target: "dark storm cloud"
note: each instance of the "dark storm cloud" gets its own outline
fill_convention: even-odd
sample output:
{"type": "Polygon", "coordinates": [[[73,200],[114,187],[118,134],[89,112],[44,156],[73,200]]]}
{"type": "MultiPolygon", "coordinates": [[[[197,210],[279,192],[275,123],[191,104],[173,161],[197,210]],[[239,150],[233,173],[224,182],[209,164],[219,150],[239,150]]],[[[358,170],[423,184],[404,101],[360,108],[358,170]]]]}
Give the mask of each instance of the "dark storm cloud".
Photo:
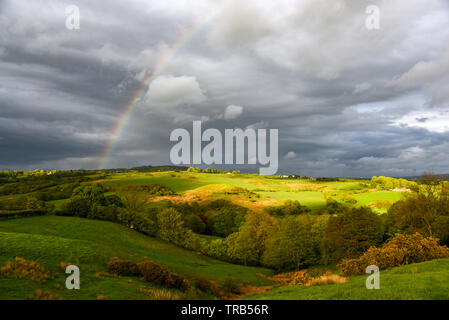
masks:
{"type": "Polygon", "coordinates": [[[96,168],[123,110],[135,93],[145,75],[161,65],[161,57],[166,57],[172,44],[195,25],[207,20],[160,70],[144,100],[133,113],[111,152],[108,167],[169,163],[169,134],[175,128],[191,129],[193,120],[203,120],[203,128],[279,128],[280,172],[295,172],[306,175],[367,176],[376,174],[407,175],[427,170],[449,172],[447,150],[449,143],[449,96],[447,92],[449,64],[449,8],[444,0],[380,1],[319,0],[275,1],[188,1],[184,0],[150,1],[70,1],[39,0],[35,1],[0,1],[0,168],[96,168]],[[65,7],[70,4],[78,5],[81,13],[81,29],[73,32],[65,28],[65,7]],[[381,19],[380,30],[367,30],[364,25],[366,17],[365,8],[370,4],[379,5],[381,19]],[[231,105],[238,111],[230,116],[225,109],[231,105]]]}

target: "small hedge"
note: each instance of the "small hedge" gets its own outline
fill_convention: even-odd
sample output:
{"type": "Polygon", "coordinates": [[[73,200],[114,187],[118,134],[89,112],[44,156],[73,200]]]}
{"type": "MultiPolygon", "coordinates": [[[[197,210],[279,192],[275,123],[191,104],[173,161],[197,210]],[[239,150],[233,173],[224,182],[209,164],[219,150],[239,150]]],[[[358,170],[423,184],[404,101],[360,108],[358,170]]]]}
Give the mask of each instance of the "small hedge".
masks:
{"type": "Polygon", "coordinates": [[[140,271],[136,263],[126,260],[122,260],[118,258],[112,258],[111,260],[107,262],[107,272],[109,273],[118,275],[123,276],[135,276],[140,275],[140,271]]]}
{"type": "Polygon", "coordinates": [[[184,291],[188,290],[190,288],[190,284],[187,279],[180,275],[171,272],[162,266],[152,261],[145,261],[138,264],[139,271],[145,281],[151,282],[159,285],[177,289],[184,291]]]}
{"type": "Polygon", "coordinates": [[[138,267],[143,278],[146,281],[160,285],[165,285],[167,284],[170,273],[167,269],[156,263],[152,261],[145,261],[138,264],[138,267]]]}
{"type": "Polygon", "coordinates": [[[114,257],[107,262],[107,272],[113,274],[121,276],[142,276],[143,280],[162,286],[164,286],[184,291],[190,289],[190,284],[188,280],[182,276],[171,272],[164,267],[152,261],[147,260],[137,264],[131,261],[126,260],[122,260],[116,257],[114,257]]]}
{"type": "Polygon", "coordinates": [[[195,284],[196,288],[203,292],[212,294],[215,296],[219,297],[223,295],[223,292],[219,285],[216,283],[203,277],[197,277],[195,280],[195,284]]]}
{"type": "Polygon", "coordinates": [[[438,244],[439,240],[431,237],[425,238],[419,232],[412,235],[405,235],[397,234],[393,239],[386,243],[381,248],[373,247],[369,248],[359,259],[344,259],[340,265],[342,276],[347,276],[359,274],[364,274],[367,266],[372,265],[376,265],[381,270],[392,267],[421,262],[436,259],[449,257],[449,248],[438,244]]]}

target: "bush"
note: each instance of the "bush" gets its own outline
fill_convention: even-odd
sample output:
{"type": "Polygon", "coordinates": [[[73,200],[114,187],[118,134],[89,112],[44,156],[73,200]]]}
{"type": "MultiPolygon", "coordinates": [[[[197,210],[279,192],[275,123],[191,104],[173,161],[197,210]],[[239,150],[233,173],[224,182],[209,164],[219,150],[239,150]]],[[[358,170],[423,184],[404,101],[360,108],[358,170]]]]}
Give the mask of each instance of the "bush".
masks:
{"type": "Polygon", "coordinates": [[[122,224],[132,229],[145,234],[152,236],[156,236],[157,232],[157,226],[156,222],[152,220],[148,214],[140,212],[124,209],[119,209],[119,212],[117,216],[117,220],[122,224]]]}
{"type": "Polygon", "coordinates": [[[171,273],[168,280],[168,286],[182,291],[186,291],[190,288],[190,284],[188,280],[184,277],[180,275],[173,273],[171,273]]]}
{"type": "Polygon", "coordinates": [[[125,206],[120,197],[116,195],[110,195],[105,197],[105,201],[107,206],[113,206],[113,205],[117,207],[124,208],[125,206]]]}
{"type": "Polygon", "coordinates": [[[110,221],[116,222],[118,218],[117,219],[118,214],[118,210],[116,206],[104,206],[94,205],[91,209],[87,216],[87,218],[92,219],[110,221]]]}
{"type": "Polygon", "coordinates": [[[160,265],[152,261],[144,261],[137,265],[140,272],[144,280],[162,286],[166,285],[169,280],[170,272],[166,269],[160,265]]]}
{"type": "Polygon", "coordinates": [[[195,287],[201,291],[204,292],[213,294],[215,296],[219,297],[222,295],[222,291],[219,285],[216,283],[203,277],[197,277],[195,280],[195,287]]]}
{"type": "Polygon", "coordinates": [[[8,262],[5,266],[0,269],[0,275],[8,278],[23,279],[28,279],[37,282],[45,283],[49,279],[51,278],[50,273],[45,267],[40,264],[36,262],[27,260],[19,257],[16,257],[14,262],[8,262]]]}
{"type": "Polygon", "coordinates": [[[126,260],[122,260],[116,257],[114,258],[113,258],[107,262],[107,272],[113,274],[119,275],[120,276],[135,276],[140,274],[140,271],[136,263],[126,260]]]}
{"type": "Polygon", "coordinates": [[[380,248],[372,247],[358,259],[349,259],[343,260],[340,266],[342,274],[346,276],[348,275],[361,274],[365,273],[365,268],[370,265],[375,265],[382,269],[414,263],[424,262],[429,260],[449,257],[449,248],[438,245],[438,239],[430,237],[425,239],[419,232],[412,235],[403,236],[405,235],[398,234],[391,240],[385,244],[380,248]]]}
{"type": "Polygon", "coordinates": [[[240,287],[237,281],[233,279],[228,277],[223,281],[222,286],[223,290],[231,294],[241,294],[240,287]]]}
{"type": "Polygon", "coordinates": [[[67,216],[83,217],[87,217],[90,212],[92,208],[91,202],[87,199],[81,196],[74,196],[67,201],[63,203],[59,209],[57,210],[56,215],[67,216]]]}
{"type": "Polygon", "coordinates": [[[310,209],[305,206],[302,206],[299,201],[286,200],[283,205],[269,208],[268,210],[271,215],[279,217],[284,217],[294,215],[298,215],[304,213],[309,213],[310,209]]]}
{"type": "Polygon", "coordinates": [[[174,288],[179,290],[186,291],[190,288],[190,284],[188,280],[184,277],[180,275],[171,272],[162,266],[152,261],[145,261],[138,264],[137,266],[144,280],[158,285],[174,288]]]}

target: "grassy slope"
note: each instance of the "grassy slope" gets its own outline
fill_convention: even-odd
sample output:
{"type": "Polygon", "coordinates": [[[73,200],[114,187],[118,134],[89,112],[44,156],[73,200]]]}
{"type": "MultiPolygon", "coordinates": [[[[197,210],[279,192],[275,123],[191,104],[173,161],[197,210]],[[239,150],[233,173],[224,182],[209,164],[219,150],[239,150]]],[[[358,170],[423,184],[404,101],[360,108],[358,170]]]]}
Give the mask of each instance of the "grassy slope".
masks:
{"type": "MultiPolygon", "coordinates": [[[[334,199],[339,200],[339,195],[347,193],[360,188],[359,184],[367,181],[359,181],[325,182],[318,183],[313,181],[301,179],[290,179],[268,178],[264,176],[245,174],[239,175],[190,173],[184,172],[180,173],[170,172],[150,173],[152,174],[143,173],[119,174],[111,176],[111,180],[102,182],[104,185],[113,187],[118,185],[137,184],[153,184],[157,183],[171,188],[179,194],[183,194],[187,191],[202,187],[209,185],[227,185],[241,187],[257,193],[261,195],[265,198],[271,198],[282,201],[289,200],[298,200],[302,204],[314,209],[324,207],[326,203],[324,196],[325,192],[335,194],[334,199]],[[295,191],[295,186],[310,186],[311,190],[307,191],[295,191]]],[[[358,200],[356,206],[365,205],[369,205],[376,200],[389,200],[394,202],[400,199],[404,195],[400,192],[382,191],[380,192],[369,192],[350,195],[358,200]]],[[[383,212],[386,210],[377,210],[383,212]]]]}
{"type": "Polygon", "coordinates": [[[116,256],[138,262],[148,257],[191,279],[200,275],[213,280],[220,281],[228,277],[233,278],[240,282],[245,281],[254,285],[263,284],[267,282],[256,275],[258,273],[269,274],[273,273],[269,269],[241,266],[223,262],[180,248],[159,240],[138,233],[115,223],[68,217],[44,216],[38,217],[0,221],[0,261],[1,265],[17,256],[39,262],[57,274],[57,278],[44,285],[27,280],[17,280],[0,277],[0,298],[24,298],[30,293],[39,288],[52,291],[54,285],[58,284],[64,287],[66,275],[57,267],[60,262],[69,262],[79,265],[81,273],[82,290],[75,291],[63,290],[56,292],[65,298],[90,299],[101,293],[105,294],[108,298],[125,299],[138,299],[145,297],[136,291],[144,285],[151,286],[135,278],[95,278],[95,273],[105,270],[105,262],[116,256]]]}
{"type": "Polygon", "coordinates": [[[403,299],[449,299],[449,259],[440,259],[417,264],[413,264],[389,269],[380,273],[380,290],[368,290],[365,286],[365,282],[368,275],[358,276],[351,277],[349,282],[341,284],[337,284],[307,287],[297,286],[279,287],[267,292],[248,296],[247,299],[262,299],[270,300],[274,299],[287,300],[304,300],[308,299],[315,300],[363,300],[367,299],[371,300],[378,299],[394,300],[403,299]],[[416,273],[416,268],[419,272],[414,274],[413,269],[416,273]]]}

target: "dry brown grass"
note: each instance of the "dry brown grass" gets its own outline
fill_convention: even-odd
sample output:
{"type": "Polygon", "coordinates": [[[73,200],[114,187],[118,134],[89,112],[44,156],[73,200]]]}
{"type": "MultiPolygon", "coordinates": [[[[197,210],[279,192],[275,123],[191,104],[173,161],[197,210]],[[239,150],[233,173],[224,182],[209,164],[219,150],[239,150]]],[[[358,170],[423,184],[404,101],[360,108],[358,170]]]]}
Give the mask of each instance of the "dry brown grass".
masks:
{"type": "Polygon", "coordinates": [[[321,285],[335,284],[339,284],[344,283],[348,281],[348,279],[335,274],[328,273],[319,277],[310,279],[310,281],[304,285],[308,286],[321,285]]]}
{"type": "Polygon", "coordinates": [[[137,290],[142,293],[146,296],[151,300],[178,300],[179,296],[168,290],[164,289],[148,289],[144,287],[142,287],[137,290]]]}
{"type": "MultiPolygon", "coordinates": [[[[269,279],[283,286],[301,285],[304,286],[323,285],[330,284],[337,284],[344,283],[348,281],[348,279],[335,274],[333,274],[329,271],[325,271],[325,273],[321,275],[314,276],[317,271],[312,272],[306,269],[304,270],[284,273],[278,274],[272,277],[266,277],[269,279]]],[[[322,273],[322,270],[318,271],[322,273]]]]}

